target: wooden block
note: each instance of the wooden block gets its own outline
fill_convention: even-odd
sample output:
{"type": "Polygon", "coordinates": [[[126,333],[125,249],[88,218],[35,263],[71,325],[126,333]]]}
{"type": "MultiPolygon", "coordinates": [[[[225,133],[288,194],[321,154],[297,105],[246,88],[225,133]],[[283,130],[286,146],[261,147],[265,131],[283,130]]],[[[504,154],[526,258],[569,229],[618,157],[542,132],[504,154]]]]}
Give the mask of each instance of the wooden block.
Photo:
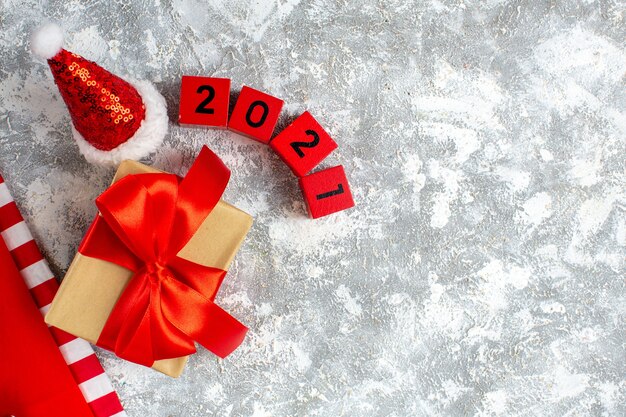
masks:
{"type": "Polygon", "coordinates": [[[344,166],[337,166],[313,173],[299,179],[300,186],[312,218],[317,218],[353,207],[355,205],[343,167],[344,166]]]}
{"type": "Polygon", "coordinates": [[[298,177],[306,175],[333,151],[337,148],[337,144],[308,111],[300,116],[270,142],[270,146],[298,177]]]}
{"type": "Polygon", "coordinates": [[[229,129],[246,136],[266,144],[269,142],[275,127],[284,102],[277,98],[246,86],[244,86],[241,91],[229,120],[229,129]]]}
{"type": "Polygon", "coordinates": [[[228,117],[230,93],[230,79],[224,78],[201,77],[197,76],[182,76],[178,120],[180,125],[189,125],[222,128],[226,128],[228,123],[228,117]]]}

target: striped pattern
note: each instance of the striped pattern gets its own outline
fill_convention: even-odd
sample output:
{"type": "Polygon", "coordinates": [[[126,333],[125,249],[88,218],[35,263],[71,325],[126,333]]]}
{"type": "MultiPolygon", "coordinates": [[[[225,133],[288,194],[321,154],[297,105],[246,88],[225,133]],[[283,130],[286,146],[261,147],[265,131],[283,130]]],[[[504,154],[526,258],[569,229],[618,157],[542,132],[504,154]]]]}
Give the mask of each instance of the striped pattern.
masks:
{"type": "MultiPolygon", "coordinates": [[[[5,242],[21,274],[42,314],[46,314],[58,289],[58,284],[37,246],[8,189],[1,175],[0,178],[0,235],[5,242]]],[[[95,417],[127,417],[119,399],[109,379],[89,343],[54,327],[49,327],[51,332],[78,386],[91,409],[95,417]]]]}

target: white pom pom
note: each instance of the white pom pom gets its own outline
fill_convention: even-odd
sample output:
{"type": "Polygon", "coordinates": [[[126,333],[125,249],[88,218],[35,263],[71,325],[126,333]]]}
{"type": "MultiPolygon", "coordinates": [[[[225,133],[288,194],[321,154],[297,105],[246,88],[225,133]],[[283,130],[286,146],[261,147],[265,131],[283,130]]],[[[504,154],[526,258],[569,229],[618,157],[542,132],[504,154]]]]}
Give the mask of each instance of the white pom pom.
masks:
{"type": "Polygon", "coordinates": [[[55,24],[50,23],[42,26],[34,32],[31,38],[31,50],[35,55],[47,60],[55,56],[62,49],[64,40],[62,28],[55,24]]]}

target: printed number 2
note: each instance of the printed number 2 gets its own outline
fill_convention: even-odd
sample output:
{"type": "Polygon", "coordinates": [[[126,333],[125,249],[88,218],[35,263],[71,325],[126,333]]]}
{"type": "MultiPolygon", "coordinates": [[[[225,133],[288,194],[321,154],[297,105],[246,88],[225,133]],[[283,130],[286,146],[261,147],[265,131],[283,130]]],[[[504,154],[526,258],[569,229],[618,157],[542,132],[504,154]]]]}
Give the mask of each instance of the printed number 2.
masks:
{"type": "Polygon", "coordinates": [[[323,199],[344,193],[344,191],[343,184],[339,183],[341,184],[338,184],[338,188],[335,190],[320,194],[316,196],[316,199],[319,200],[323,199]]]}
{"type": "MultiPolygon", "coordinates": [[[[295,142],[291,143],[290,145],[299,157],[303,158],[305,155],[301,148],[312,148],[318,145],[320,141],[319,135],[315,131],[311,130],[307,130],[305,133],[308,135],[313,137],[312,141],[306,142],[307,141],[295,142]]],[[[319,197],[318,195],[318,199],[320,199],[319,197]]],[[[343,192],[343,190],[340,191],[343,192]]]]}
{"type": "Polygon", "coordinates": [[[215,89],[211,86],[207,85],[203,85],[197,88],[197,93],[203,93],[204,91],[208,91],[208,96],[198,105],[196,109],[196,113],[209,114],[214,114],[214,109],[206,108],[207,104],[208,106],[215,97],[215,89]]]}

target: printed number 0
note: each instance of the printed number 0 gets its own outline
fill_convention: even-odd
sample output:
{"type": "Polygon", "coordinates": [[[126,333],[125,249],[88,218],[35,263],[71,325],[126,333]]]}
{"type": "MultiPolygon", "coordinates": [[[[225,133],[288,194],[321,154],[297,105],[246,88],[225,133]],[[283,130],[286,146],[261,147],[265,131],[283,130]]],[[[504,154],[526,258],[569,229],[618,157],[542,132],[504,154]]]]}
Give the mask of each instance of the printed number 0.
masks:
{"type": "Polygon", "coordinates": [[[263,125],[269,113],[269,108],[266,102],[260,101],[254,101],[249,107],[246,116],[246,122],[252,127],[257,128],[263,125]],[[256,107],[260,107],[264,110],[262,114],[258,121],[254,122],[252,119],[252,113],[256,107]]]}
{"type": "Polygon", "coordinates": [[[301,148],[312,148],[318,145],[320,141],[319,135],[315,131],[311,130],[307,130],[305,133],[308,135],[313,137],[312,141],[306,142],[307,141],[295,142],[291,143],[290,145],[299,157],[303,158],[305,155],[301,148]]]}
{"type": "Polygon", "coordinates": [[[196,109],[196,113],[209,114],[214,114],[214,109],[206,108],[207,105],[211,103],[215,96],[215,89],[211,86],[207,85],[203,85],[197,88],[197,93],[200,94],[204,92],[204,91],[208,91],[208,96],[198,105],[196,109]]]}

